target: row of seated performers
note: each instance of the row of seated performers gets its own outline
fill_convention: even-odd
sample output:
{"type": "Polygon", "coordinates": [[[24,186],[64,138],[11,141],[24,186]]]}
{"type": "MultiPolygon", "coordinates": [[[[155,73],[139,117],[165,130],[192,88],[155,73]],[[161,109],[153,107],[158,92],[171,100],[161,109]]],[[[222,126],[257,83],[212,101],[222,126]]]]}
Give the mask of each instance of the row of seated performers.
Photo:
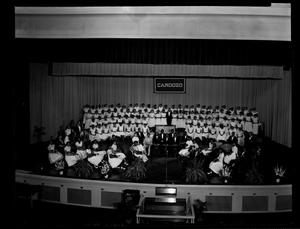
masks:
{"type": "Polygon", "coordinates": [[[239,107],[227,109],[224,104],[221,109],[217,106],[213,110],[210,105],[209,107],[203,106],[198,109],[198,105],[195,107],[180,109],[166,108],[158,109],[161,107],[155,108],[147,108],[135,106],[136,107],[123,108],[119,106],[111,108],[98,106],[97,107],[86,105],[83,109],[82,123],[85,130],[89,129],[91,122],[95,125],[99,123],[102,125],[106,124],[110,125],[114,123],[127,125],[129,123],[133,125],[137,124],[141,126],[145,124],[150,127],[154,127],[157,125],[172,125],[176,128],[187,128],[192,123],[195,127],[199,123],[201,127],[206,123],[211,126],[214,122],[217,128],[222,123],[225,127],[230,125],[237,126],[241,126],[244,131],[251,132],[256,135],[258,133],[261,123],[258,117],[258,113],[255,108],[249,110],[245,107],[241,108],[239,107]]]}
{"type": "MultiPolygon", "coordinates": [[[[210,139],[209,147],[202,150],[199,153],[206,155],[213,151],[215,145],[226,142],[235,146],[242,147],[238,144],[238,140],[233,131],[231,136],[225,140],[217,140],[213,138],[193,138],[186,133],[182,136],[177,136],[173,129],[169,134],[164,133],[163,128],[160,133],[150,131],[144,136],[142,132],[135,132],[131,139],[132,143],[130,150],[135,157],[140,157],[145,162],[147,162],[151,152],[155,151],[162,155],[166,152],[171,152],[182,157],[189,157],[190,153],[198,150],[197,143],[200,140],[206,140],[210,139]]],[[[89,162],[95,166],[99,166],[106,154],[108,158],[108,162],[112,168],[116,168],[123,162],[126,157],[118,140],[120,138],[114,135],[113,135],[108,139],[110,142],[108,150],[100,150],[98,141],[94,140],[93,141],[87,140],[84,145],[82,137],[77,137],[76,143],[71,143],[70,141],[64,142],[62,134],[60,135],[55,142],[51,141],[48,148],[49,152],[49,159],[50,163],[54,163],[57,169],[61,169],[64,164],[64,160],[69,166],[73,166],[79,160],[87,157],[89,162]]],[[[255,139],[251,132],[247,141],[247,145],[250,145],[255,139]]]]}

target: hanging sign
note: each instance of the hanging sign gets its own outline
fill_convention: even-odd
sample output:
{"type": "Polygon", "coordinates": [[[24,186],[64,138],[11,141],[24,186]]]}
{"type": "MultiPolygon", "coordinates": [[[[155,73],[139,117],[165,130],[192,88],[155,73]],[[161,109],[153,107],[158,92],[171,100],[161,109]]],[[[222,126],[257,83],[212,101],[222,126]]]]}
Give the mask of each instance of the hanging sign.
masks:
{"type": "Polygon", "coordinates": [[[185,93],[186,86],[185,83],[185,78],[154,78],[154,92],[157,93],[185,93]]]}

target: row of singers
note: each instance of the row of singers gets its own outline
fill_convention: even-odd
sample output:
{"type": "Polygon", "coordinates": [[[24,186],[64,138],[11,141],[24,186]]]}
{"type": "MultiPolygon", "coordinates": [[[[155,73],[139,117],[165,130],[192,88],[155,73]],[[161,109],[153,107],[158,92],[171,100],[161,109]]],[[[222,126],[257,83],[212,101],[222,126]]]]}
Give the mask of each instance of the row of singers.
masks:
{"type": "Polygon", "coordinates": [[[89,119],[85,120],[83,125],[85,130],[89,130],[91,126],[104,125],[112,126],[116,122],[118,126],[123,124],[128,125],[130,124],[134,126],[137,125],[141,128],[145,125],[151,128],[160,125],[172,125],[176,128],[181,128],[186,129],[192,124],[195,128],[198,124],[202,128],[206,123],[210,128],[214,124],[218,128],[221,123],[226,128],[229,126],[238,127],[242,127],[243,130],[249,132],[253,132],[254,135],[258,134],[259,127],[261,124],[257,116],[248,116],[244,118],[239,118],[235,119],[233,118],[229,119],[225,116],[226,117],[218,117],[214,118],[208,117],[206,120],[201,117],[194,116],[193,118],[189,116],[181,118],[175,117],[168,121],[168,117],[156,116],[154,117],[144,118],[138,117],[116,117],[118,118],[112,117],[110,118],[104,117],[104,119],[98,119],[94,117],[89,119]]]}
{"type": "Polygon", "coordinates": [[[148,104],[146,107],[143,102],[140,106],[136,103],[135,105],[129,103],[129,106],[123,105],[121,106],[119,102],[116,106],[112,103],[109,107],[107,104],[102,105],[100,104],[96,106],[86,104],[82,110],[84,114],[90,112],[93,114],[96,113],[100,114],[104,112],[118,112],[116,113],[125,112],[146,112],[150,113],[152,109],[155,113],[158,111],[163,112],[161,111],[166,111],[170,110],[173,112],[190,112],[205,113],[208,111],[212,113],[215,112],[219,113],[220,112],[227,114],[228,111],[231,115],[234,113],[238,115],[241,113],[245,115],[249,113],[253,115],[258,114],[255,107],[248,109],[248,106],[240,107],[240,106],[228,108],[224,105],[220,107],[221,106],[215,106],[215,107],[203,105],[197,104],[196,106],[192,105],[185,105],[184,107],[180,104],[176,106],[174,105],[171,106],[159,104],[160,105],[152,104],[154,105],[148,104]]]}

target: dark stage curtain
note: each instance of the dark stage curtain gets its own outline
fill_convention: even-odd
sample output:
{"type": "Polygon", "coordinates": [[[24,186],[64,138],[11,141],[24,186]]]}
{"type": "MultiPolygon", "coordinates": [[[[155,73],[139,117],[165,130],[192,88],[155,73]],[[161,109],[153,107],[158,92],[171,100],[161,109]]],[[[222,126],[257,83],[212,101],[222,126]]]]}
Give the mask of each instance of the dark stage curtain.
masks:
{"type": "MultiPolygon", "coordinates": [[[[81,110],[85,104],[97,105],[98,104],[115,104],[120,102],[122,104],[136,103],[157,104],[161,103],[171,105],[180,103],[183,105],[196,105],[196,104],[217,106],[225,104],[229,107],[243,106],[254,107],[259,111],[259,117],[264,123],[265,134],[277,142],[291,147],[291,130],[292,126],[291,119],[291,71],[282,71],[282,79],[253,79],[221,78],[201,78],[191,77],[186,80],[186,94],[155,94],[153,88],[153,77],[125,76],[102,76],[98,77],[85,75],[81,76],[50,76],[48,64],[32,63],[30,66],[30,119],[31,137],[34,125],[46,127],[46,134],[43,140],[48,140],[50,136],[56,137],[59,128],[63,123],[67,124],[73,118],[76,122],[80,117],[81,110]]],[[[30,142],[34,142],[33,137],[30,142]]]]}
{"type": "Polygon", "coordinates": [[[226,40],[170,39],[34,39],[30,40],[26,39],[20,39],[16,44],[21,54],[31,62],[66,62],[89,63],[97,62],[102,63],[127,63],[162,64],[201,65],[239,65],[243,66],[252,65],[279,66],[291,66],[291,42],[273,41],[226,40]]]}
{"type": "Polygon", "coordinates": [[[172,64],[146,64],[124,63],[53,63],[51,69],[52,75],[59,76],[125,76],[139,76],[172,77],[217,77],[240,78],[263,78],[282,79],[285,74],[282,66],[259,66],[255,65],[249,66],[221,65],[194,65],[172,64]]]}

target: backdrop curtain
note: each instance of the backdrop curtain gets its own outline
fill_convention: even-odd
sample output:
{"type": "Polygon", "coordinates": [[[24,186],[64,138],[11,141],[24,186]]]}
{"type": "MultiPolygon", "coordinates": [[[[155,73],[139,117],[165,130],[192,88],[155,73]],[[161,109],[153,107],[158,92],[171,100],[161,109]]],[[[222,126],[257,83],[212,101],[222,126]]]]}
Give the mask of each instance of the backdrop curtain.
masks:
{"type": "MultiPolygon", "coordinates": [[[[180,103],[183,105],[196,105],[196,104],[217,106],[225,104],[229,107],[243,106],[254,107],[258,110],[260,119],[264,124],[265,134],[273,140],[281,144],[291,147],[291,136],[292,132],[291,113],[291,71],[282,71],[282,79],[268,79],[208,78],[201,78],[191,77],[186,79],[186,94],[155,94],[153,88],[153,77],[123,76],[89,76],[85,75],[73,76],[52,76],[49,72],[49,65],[41,63],[31,63],[30,68],[30,117],[31,137],[34,125],[46,127],[46,134],[43,140],[48,140],[51,136],[56,137],[60,127],[64,124],[67,125],[72,118],[75,122],[80,119],[81,110],[85,104],[95,105],[104,103],[111,104],[119,103],[128,105],[130,103],[162,104],[175,105],[180,103]]],[[[31,144],[35,140],[31,138],[31,144]]]]}

